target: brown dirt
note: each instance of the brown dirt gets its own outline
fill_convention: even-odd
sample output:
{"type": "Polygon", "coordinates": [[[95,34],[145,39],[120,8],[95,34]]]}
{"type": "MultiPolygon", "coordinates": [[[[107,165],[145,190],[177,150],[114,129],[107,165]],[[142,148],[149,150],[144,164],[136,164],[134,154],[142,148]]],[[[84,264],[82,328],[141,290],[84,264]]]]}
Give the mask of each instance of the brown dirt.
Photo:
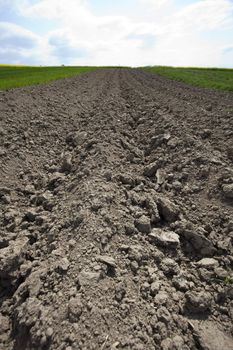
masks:
{"type": "Polygon", "coordinates": [[[0,93],[0,231],[0,350],[50,349],[55,350],[117,350],[122,349],[143,350],[233,349],[233,298],[232,271],[233,211],[233,93],[203,90],[133,69],[105,69],[39,86],[22,88],[0,93]]]}

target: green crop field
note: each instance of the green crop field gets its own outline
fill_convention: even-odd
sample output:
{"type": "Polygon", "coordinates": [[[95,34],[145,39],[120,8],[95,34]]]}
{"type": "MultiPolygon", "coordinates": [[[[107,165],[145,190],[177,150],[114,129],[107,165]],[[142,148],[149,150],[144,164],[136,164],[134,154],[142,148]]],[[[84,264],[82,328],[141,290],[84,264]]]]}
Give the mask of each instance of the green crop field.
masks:
{"type": "Polygon", "coordinates": [[[65,66],[55,67],[48,67],[28,66],[4,65],[0,65],[0,90],[3,90],[18,87],[37,84],[49,82],[49,81],[67,77],[72,76],[94,70],[98,67],[79,67],[71,66],[63,67],[65,66]]]}
{"type": "MultiPolygon", "coordinates": [[[[7,65],[0,64],[0,90],[3,90],[18,87],[49,82],[49,81],[63,78],[91,71],[101,67],[91,67],[85,66],[81,67],[75,66],[60,66],[54,67],[50,66],[44,67],[37,66],[7,65]]],[[[151,66],[149,67],[142,67],[141,69],[169,78],[181,81],[195,86],[214,89],[226,90],[233,91],[233,69],[207,68],[191,68],[189,67],[185,68],[158,66],[151,66]]]]}
{"type": "Polygon", "coordinates": [[[176,67],[154,66],[149,67],[141,67],[145,70],[154,73],[156,73],[162,76],[184,82],[195,86],[213,89],[216,89],[233,91],[233,69],[213,68],[206,68],[176,67]]]}

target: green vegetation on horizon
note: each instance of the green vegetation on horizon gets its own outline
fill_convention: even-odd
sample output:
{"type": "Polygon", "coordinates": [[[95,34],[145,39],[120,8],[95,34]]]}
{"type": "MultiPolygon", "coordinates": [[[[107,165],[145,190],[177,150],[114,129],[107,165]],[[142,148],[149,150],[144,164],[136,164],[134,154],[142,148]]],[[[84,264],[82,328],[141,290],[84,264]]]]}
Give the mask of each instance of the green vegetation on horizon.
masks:
{"type": "MultiPolygon", "coordinates": [[[[95,70],[103,67],[85,66],[28,66],[20,65],[0,64],[0,90],[10,89],[13,88],[31,85],[46,83],[50,81],[72,76],[83,73],[95,70]]],[[[150,67],[141,67],[141,69],[154,73],[156,73],[162,76],[184,82],[195,86],[214,89],[233,91],[233,69],[215,68],[204,68],[182,67],[148,66],[150,67]]],[[[105,67],[106,68],[112,68],[110,67],[105,67]]]]}
{"type": "Polygon", "coordinates": [[[0,90],[10,89],[13,88],[44,83],[46,83],[50,81],[72,76],[83,73],[91,71],[97,69],[97,67],[84,67],[66,66],[52,67],[28,66],[24,66],[0,64],[0,90]]]}
{"type": "Polygon", "coordinates": [[[180,81],[199,87],[214,89],[233,91],[233,69],[217,68],[204,68],[182,67],[151,66],[149,67],[141,67],[145,70],[154,73],[156,73],[162,76],[180,81]]]}

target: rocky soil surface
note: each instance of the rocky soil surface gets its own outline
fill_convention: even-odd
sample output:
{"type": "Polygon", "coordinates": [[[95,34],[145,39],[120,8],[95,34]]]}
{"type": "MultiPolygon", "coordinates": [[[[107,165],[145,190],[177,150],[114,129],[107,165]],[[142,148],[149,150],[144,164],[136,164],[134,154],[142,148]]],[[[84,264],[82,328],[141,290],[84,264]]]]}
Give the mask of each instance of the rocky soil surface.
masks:
{"type": "Polygon", "coordinates": [[[233,212],[233,94],[195,88],[148,73],[131,69],[103,69],[87,74],[58,81],[42,86],[28,87],[0,93],[0,350],[32,350],[36,349],[67,350],[190,350],[233,350],[233,278],[232,274],[233,212]]]}

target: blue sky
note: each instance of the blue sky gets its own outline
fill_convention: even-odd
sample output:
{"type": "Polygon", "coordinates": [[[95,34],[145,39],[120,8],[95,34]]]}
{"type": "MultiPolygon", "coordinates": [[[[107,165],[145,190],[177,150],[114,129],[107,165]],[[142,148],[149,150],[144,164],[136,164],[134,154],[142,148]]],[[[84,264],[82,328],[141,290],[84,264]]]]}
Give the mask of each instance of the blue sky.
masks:
{"type": "Polygon", "coordinates": [[[115,1],[103,0],[0,0],[0,63],[30,64],[43,65],[128,65],[132,66],[155,65],[198,66],[233,67],[233,0],[119,0],[115,1]]]}

